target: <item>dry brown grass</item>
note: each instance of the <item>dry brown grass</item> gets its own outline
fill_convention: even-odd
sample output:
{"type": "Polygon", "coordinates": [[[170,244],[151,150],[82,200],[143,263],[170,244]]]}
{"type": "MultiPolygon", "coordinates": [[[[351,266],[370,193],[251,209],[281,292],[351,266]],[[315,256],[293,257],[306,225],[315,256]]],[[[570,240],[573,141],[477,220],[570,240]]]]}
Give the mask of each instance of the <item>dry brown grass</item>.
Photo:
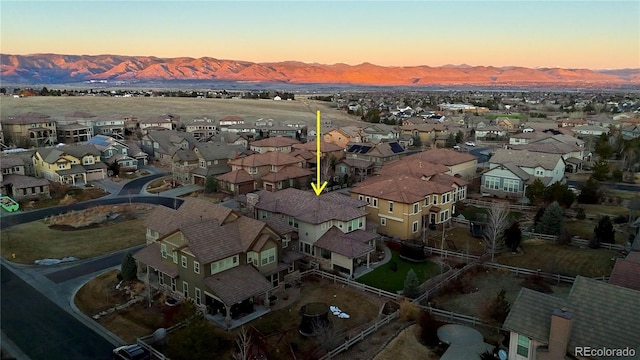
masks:
{"type": "Polygon", "coordinates": [[[0,250],[4,257],[15,254],[15,257],[11,256],[11,261],[24,264],[32,264],[36,259],[53,258],[59,259],[65,257],[72,256],[82,259],[91,258],[145,243],[145,230],[142,219],[134,219],[103,227],[69,231],[56,230],[52,229],[43,221],[39,221],[18,225],[2,231],[0,235],[0,250]]]}
{"type": "Polygon", "coordinates": [[[113,296],[113,291],[116,285],[119,281],[117,278],[118,270],[112,270],[101,275],[93,279],[84,285],[77,293],[74,299],[75,304],[81,311],[89,316],[93,316],[101,311],[114,307],[121,304],[121,302],[119,298],[113,296]]]}
{"type": "Polygon", "coordinates": [[[415,359],[432,360],[438,359],[439,357],[433,353],[430,349],[420,343],[416,335],[418,329],[418,325],[411,325],[403,331],[386,346],[384,350],[379,353],[373,360],[411,360],[415,359]]]}
{"type": "Polygon", "coordinates": [[[400,319],[403,321],[415,321],[418,319],[421,310],[416,305],[405,299],[400,303],[400,319]]]}

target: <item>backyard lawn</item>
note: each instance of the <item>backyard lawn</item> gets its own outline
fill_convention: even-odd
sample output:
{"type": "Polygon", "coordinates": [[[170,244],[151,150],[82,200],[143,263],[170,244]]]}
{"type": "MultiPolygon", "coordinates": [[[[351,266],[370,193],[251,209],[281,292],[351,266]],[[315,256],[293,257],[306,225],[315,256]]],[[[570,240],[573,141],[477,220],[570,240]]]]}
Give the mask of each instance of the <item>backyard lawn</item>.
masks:
{"type": "Polygon", "coordinates": [[[525,268],[534,270],[539,269],[544,272],[572,276],[582,275],[588,277],[594,277],[609,276],[616,259],[621,256],[618,251],[599,249],[581,248],[574,246],[567,246],[554,244],[543,240],[534,239],[521,242],[521,247],[524,253],[520,255],[503,254],[497,258],[497,262],[512,266],[525,268]]]}
{"type": "Polygon", "coordinates": [[[428,246],[439,249],[442,248],[451,251],[457,251],[474,255],[480,255],[484,254],[485,250],[484,244],[481,238],[472,236],[468,226],[461,227],[457,226],[445,231],[445,241],[444,245],[441,244],[443,236],[439,235],[430,236],[428,240],[428,246]]]}
{"type": "MultiPolygon", "coordinates": [[[[569,220],[565,222],[565,228],[571,236],[577,236],[583,239],[589,240],[593,235],[593,231],[597,222],[595,221],[584,219],[586,220],[569,220]]],[[[628,233],[624,231],[616,230],[615,237],[615,244],[625,244],[628,240],[628,233]]]]}
{"type": "Polygon", "coordinates": [[[411,268],[415,271],[421,283],[434,276],[440,273],[440,267],[435,263],[428,261],[417,263],[400,259],[398,251],[393,251],[391,260],[387,263],[379,267],[357,279],[357,281],[368,285],[394,293],[398,291],[403,290],[406,277],[411,268]],[[397,263],[397,271],[392,271],[392,263],[397,263]]]}

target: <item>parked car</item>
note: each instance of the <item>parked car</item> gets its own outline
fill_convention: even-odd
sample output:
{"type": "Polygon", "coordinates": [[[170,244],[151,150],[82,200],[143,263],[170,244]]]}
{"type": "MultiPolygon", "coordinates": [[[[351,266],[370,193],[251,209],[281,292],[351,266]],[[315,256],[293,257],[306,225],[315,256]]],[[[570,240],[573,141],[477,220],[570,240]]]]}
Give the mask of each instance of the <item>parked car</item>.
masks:
{"type": "Polygon", "coordinates": [[[456,150],[460,150],[461,149],[459,145],[456,145],[452,147],[454,148],[452,149],[456,150]]]}
{"type": "Polygon", "coordinates": [[[465,142],[466,147],[467,146],[474,147],[477,145],[474,142],[469,141],[465,142]]]}
{"type": "Polygon", "coordinates": [[[150,355],[149,351],[137,344],[133,344],[131,345],[125,345],[117,348],[113,350],[113,360],[150,360],[150,355]]]}

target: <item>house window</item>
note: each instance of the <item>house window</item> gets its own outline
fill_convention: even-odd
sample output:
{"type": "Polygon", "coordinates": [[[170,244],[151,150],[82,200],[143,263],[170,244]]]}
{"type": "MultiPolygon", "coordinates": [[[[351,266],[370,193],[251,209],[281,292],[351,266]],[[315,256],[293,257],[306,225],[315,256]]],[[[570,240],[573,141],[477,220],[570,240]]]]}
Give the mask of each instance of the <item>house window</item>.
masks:
{"type": "Polygon", "coordinates": [[[419,211],[419,203],[415,203],[413,206],[413,214],[417,214],[419,211]]]}
{"type": "Polygon", "coordinates": [[[277,169],[276,165],[271,165],[271,170],[272,172],[276,172],[277,170],[277,169]]]}
{"type": "Polygon", "coordinates": [[[275,262],[276,250],[276,248],[271,248],[260,253],[261,265],[262,266],[275,262]]]}
{"type": "Polygon", "coordinates": [[[389,213],[392,213],[393,211],[393,202],[391,201],[389,201],[389,213]]]}
{"type": "Polygon", "coordinates": [[[258,173],[257,168],[258,167],[251,167],[249,173],[252,174],[256,174],[258,173]]]}
{"type": "Polygon", "coordinates": [[[287,248],[290,241],[287,237],[281,239],[282,244],[282,248],[287,248]]]}
{"type": "Polygon", "coordinates": [[[443,222],[448,220],[449,216],[449,212],[450,211],[446,210],[440,213],[440,222],[443,222]]]}
{"type": "Polygon", "coordinates": [[[313,246],[312,245],[307,243],[301,242],[301,249],[303,253],[314,256],[313,246]]]}
{"type": "Polygon", "coordinates": [[[378,199],[376,198],[372,198],[372,206],[375,208],[379,207],[378,206],[378,199]]]}
{"type": "Polygon", "coordinates": [[[288,273],[291,273],[295,271],[295,265],[296,264],[293,263],[289,264],[288,271],[288,273]]]}
{"type": "Polygon", "coordinates": [[[181,264],[183,268],[187,268],[187,257],[183,255],[181,255],[181,264]]]}
{"type": "Polygon", "coordinates": [[[424,207],[428,207],[430,204],[430,196],[427,196],[424,201],[424,207]]]}
{"type": "Polygon", "coordinates": [[[58,169],[65,169],[66,167],[66,163],[58,163],[58,169]]]}
{"type": "Polygon", "coordinates": [[[173,255],[173,261],[176,265],[178,262],[178,256],[177,252],[174,251],[172,255],[173,255]]]}
{"type": "Polygon", "coordinates": [[[366,199],[365,200],[367,204],[370,204],[371,200],[370,202],[370,197],[368,196],[364,198],[366,199]]]}
{"type": "Polygon", "coordinates": [[[498,190],[500,186],[500,179],[495,177],[487,176],[485,176],[484,181],[484,187],[488,189],[498,190]]]}
{"type": "Polygon", "coordinates": [[[194,271],[196,274],[200,274],[200,265],[198,261],[195,261],[193,262],[194,266],[194,271]]]}
{"type": "Polygon", "coordinates": [[[201,291],[200,289],[196,287],[194,290],[195,292],[195,301],[197,305],[201,305],[201,291]]]}
{"type": "Polygon", "coordinates": [[[507,192],[511,192],[515,193],[519,191],[519,180],[513,179],[504,179],[503,182],[503,190],[507,192]]]}
{"type": "Polygon", "coordinates": [[[273,287],[277,287],[279,284],[279,273],[276,273],[271,276],[271,282],[273,287]]]}
{"type": "Polygon", "coordinates": [[[364,201],[364,196],[363,195],[359,195],[358,198],[360,201],[364,201]]]}
{"type": "Polygon", "coordinates": [[[327,226],[327,225],[326,221],[325,223],[322,223],[321,226],[321,230],[325,230],[327,226]]]}
{"type": "Polygon", "coordinates": [[[164,278],[164,274],[160,272],[158,274],[158,279],[159,285],[163,286],[165,285],[164,278]]]}
{"type": "Polygon", "coordinates": [[[167,257],[167,249],[166,244],[162,243],[161,244],[161,251],[162,257],[166,259],[167,257]]]}
{"type": "Polygon", "coordinates": [[[413,221],[412,228],[412,232],[414,233],[418,232],[419,224],[419,223],[420,222],[416,221],[414,223],[413,221]]]}
{"type": "Polygon", "coordinates": [[[183,281],[183,295],[185,298],[189,298],[188,283],[185,281],[183,281]]]}
{"type": "Polygon", "coordinates": [[[518,334],[517,345],[517,355],[521,356],[528,357],[529,353],[530,340],[525,336],[518,334]]]}
{"type": "Polygon", "coordinates": [[[176,280],[176,278],[171,278],[171,288],[173,292],[177,291],[176,280]]]}
{"type": "Polygon", "coordinates": [[[381,226],[386,226],[386,218],[382,218],[380,219],[381,221],[381,226]]]}

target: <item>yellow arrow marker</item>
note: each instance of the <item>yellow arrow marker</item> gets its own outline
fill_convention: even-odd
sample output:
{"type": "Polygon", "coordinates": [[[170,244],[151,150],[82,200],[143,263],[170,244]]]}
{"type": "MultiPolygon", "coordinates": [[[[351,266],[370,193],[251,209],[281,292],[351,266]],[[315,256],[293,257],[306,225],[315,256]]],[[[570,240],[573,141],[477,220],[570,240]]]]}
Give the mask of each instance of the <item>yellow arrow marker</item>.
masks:
{"type": "Polygon", "coordinates": [[[317,170],[316,183],[311,184],[314,191],[317,196],[320,195],[327,184],[327,181],[321,184],[321,180],[320,177],[321,171],[320,167],[321,163],[321,130],[320,111],[317,111],[317,120],[316,143],[316,157],[317,161],[316,170],[317,170]]]}

